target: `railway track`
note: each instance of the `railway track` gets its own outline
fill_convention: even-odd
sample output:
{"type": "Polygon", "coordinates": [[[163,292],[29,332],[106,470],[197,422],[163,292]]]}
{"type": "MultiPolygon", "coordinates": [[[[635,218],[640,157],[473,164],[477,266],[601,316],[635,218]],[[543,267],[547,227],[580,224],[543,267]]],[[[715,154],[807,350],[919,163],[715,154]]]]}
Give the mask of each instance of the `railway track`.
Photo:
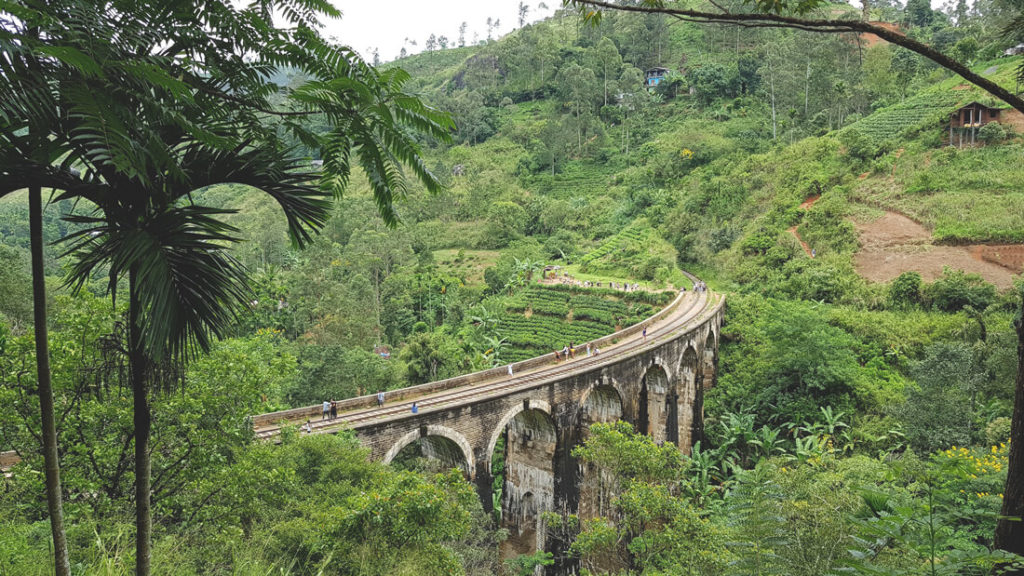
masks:
{"type": "MultiPolygon", "coordinates": [[[[684,294],[676,309],[662,319],[649,325],[646,339],[636,334],[602,351],[600,355],[565,361],[518,375],[433,393],[383,406],[351,410],[341,414],[333,420],[321,421],[309,420],[314,433],[331,433],[348,428],[357,429],[366,425],[387,421],[417,417],[410,412],[411,402],[416,401],[420,413],[427,413],[488,398],[541,386],[553,379],[562,378],[569,373],[592,370],[619,361],[637,351],[657,346],[665,339],[676,334],[695,320],[701,320],[715,299],[710,293],[690,291],[684,294]]],[[[283,427],[305,424],[300,419],[257,428],[255,432],[257,439],[272,440],[279,435],[283,427]]],[[[688,275],[695,282],[695,277],[688,275]]]]}

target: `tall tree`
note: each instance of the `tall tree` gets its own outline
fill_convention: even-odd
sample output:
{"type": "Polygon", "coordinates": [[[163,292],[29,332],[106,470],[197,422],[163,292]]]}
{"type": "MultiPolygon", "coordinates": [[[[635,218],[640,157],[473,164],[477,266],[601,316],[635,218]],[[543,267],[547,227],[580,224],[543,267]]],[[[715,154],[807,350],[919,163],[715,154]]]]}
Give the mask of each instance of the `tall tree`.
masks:
{"type": "Polygon", "coordinates": [[[41,185],[32,185],[29,190],[32,276],[36,360],[42,431],[48,511],[50,518],[54,549],[55,573],[59,575],[70,575],[70,562],[67,542],[63,525],[63,510],[54,404],[49,358],[45,278],[43,269],[42,192],[41,185]]]}
{"type": "Polygon", "coordinates": [[[537,84],[538,88],[542,89],[545,81],[547,71],[554,68],[554,64],[557,60],[559,47],[550,34],[543,34],[537,40],[533,53],[533,60],[535,64],[539,80],[537,84]]]}
{"type": "Polygon", "coordinates": [[[908,0],[905,9],[905,20],[908,25],[915,27],[926,27],[931,24],[933,17],[933,13],[929,0],[908,0]]]}
{"type": "Polygon", "coordinates": [[[64,153],[62,143],[51,140],[51,134],[58,120],[57,99],[51,78],[68,63],[61,56],[93,72],[99,67],[93,63],[77,59],[74,53],[63,54],[36,50],[42,38],[51,33],[32,6],[27,6],[17,16],[6,10],[0,10],[0,27],[7,33],[0,37],[0,173],[4,176],[0,191],[0,198],[21,188],[28,187],[32,294],[37,386],[41,419],[41,433],[47,502],[53,546],[55,573],[59,576],[70,575],[70,559],[63,517],[63,498],[49,356],[45,277],[43,266],[43,178],[46,166],[64,153]]]}
{"type": "Polygon", "coordinates": [[[995,534],[995,547],[1024,557],[1024,293],[1022,293],[1019,311],[1014,321],[1014,328],[1017,335],[1017,367],[1014,403],[1011,425],[1007,471],[1007,478],[1004,489],[1002,506],[995,534]]]}
{"type": "Polygon", "coordinates": [[[565,103],[571,109],[576,122],[577,140],[577,152],[582,155],[583,134],[585,122],[591,115],[596,86],[596,77],[593,71],[577,64],[573,63],[561,70],[562,96],[565,103]]]}
{"type": "Polygon", "coordinates": [[[631,67],[625,67],[619,79],[619,88],[623,96],[619,106],[622,111],[622,149],[626,157],[627,165],[629,161],[632,127],[636,121],[636,117],[641,113],[649,95],[643,87],[643,72],[637,68],[631,67]]]}
{"type": "Polygon", "coordinates": [[[613,81],[617,77],[622,66],[622,60],[617,47],[613,41],[607,37],[603,37],[594,49],[593,54],[594,60],[597,64],[601,74],[603,83],[603,102],[606,107],[608,104],[608,96],[609,80],[613,81]]]}

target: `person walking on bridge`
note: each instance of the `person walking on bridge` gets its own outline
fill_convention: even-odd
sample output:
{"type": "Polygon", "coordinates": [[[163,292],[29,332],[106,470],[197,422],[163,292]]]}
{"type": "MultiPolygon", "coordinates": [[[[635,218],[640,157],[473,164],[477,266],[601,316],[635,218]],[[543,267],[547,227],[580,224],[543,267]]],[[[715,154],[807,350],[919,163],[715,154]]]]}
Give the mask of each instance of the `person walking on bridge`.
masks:
{"type": "Polygon", "coordinates": [[[377,395],[376,395],[378,407],[380,407],[384,405],[385,399],[385,394],[383,390],[378,390],[377,395]]]}
{"type": "Polygon", "coordinates": [[[322,420],[326,420],[329,418],[330,410],[330,402],[326,400],[322,402],[322,420]]]}
{"type": "Polygon", "coordinates": [[[418,414],[418,407],[416,402],[413,402],[411,408],[411,413],[414,414],[418,414]]]}
{"type": "Polygon", "coordinates": [[[332,420],[337,418],[337,403],[333,398],[330,402],[330,419],[332,420]]]}

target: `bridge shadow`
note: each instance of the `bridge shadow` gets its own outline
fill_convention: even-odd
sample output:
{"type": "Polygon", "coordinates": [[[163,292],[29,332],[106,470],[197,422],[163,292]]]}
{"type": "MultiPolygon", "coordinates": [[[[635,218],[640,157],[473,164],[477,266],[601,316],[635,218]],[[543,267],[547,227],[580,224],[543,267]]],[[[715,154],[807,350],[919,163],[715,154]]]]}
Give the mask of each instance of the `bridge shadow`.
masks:
{"type": "Polygon", "coordinates": [[[510,419],[502,432],[504,440],[504,457],[499,476],[503,478],[501,493],[501,525],[509,530],[509,538],[501,545],[501,557],[508,558],[545,549],[541,512],[554,510],[555,494],[555,456],[558,446],[558,434],[555,423],[550,414],[541,409],[524,407],[510,419]]]}
{"type": "MultiPolygon", "coordinates": [[[[592,464],[581,463],[579,486],[579,514],[581,518],[609,517],[614,512],[611,503],[614,494],[614,483],[611,475],[592,464]]],[[[590,434],[590,425],[597,423],[612,423],[623,419],[623,403],[620,394],[613,386],[599,385],[591,389],[581,403],[578,435],[579,443],[584,443],[590,434]]]]}

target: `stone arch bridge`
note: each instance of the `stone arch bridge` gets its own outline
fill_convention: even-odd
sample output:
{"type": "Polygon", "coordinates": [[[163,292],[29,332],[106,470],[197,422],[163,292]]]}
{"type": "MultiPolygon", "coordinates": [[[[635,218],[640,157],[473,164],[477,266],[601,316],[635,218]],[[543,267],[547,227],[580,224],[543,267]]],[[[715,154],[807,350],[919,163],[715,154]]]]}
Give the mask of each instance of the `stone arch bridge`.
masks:
{"type": "Polygon", "coordinates": [[[724,297],[710,292],[681,292],[671,304],[647,320],[591,343],[602,352],[589,357],[577,350],[576,359],[556,361],[553,354],[513,364],[510,376],[508,366],[386,393],[387,403],[379,408],[374,395],[339,401],[339,418],[321,422],[321,407],[313,406],[253,417],[257,437],[272,440],[284,425],[310,422],[314,433],[329,433],[351,428],[373,457],[388,462],[411,451],[459,467],[477,486],[485,509],[491,511],[496,503],[492,496],[492,457],[503,439],[505,468],[501,504],[503,521],[512,534],[506,547],[506,554],[528,553],[545,548],[539,514],[546,510],[568,511],[588,518],[602,513],[603,500],[587,480],[587,473],[570,452],[583,441],[591,423],[626,420],[658,442],[672,442],[686,453],[703,434],[703,392],[715,382],[724,297]],[[415,415],[410,408],[414,400],[419,408],[415,415]]]}

